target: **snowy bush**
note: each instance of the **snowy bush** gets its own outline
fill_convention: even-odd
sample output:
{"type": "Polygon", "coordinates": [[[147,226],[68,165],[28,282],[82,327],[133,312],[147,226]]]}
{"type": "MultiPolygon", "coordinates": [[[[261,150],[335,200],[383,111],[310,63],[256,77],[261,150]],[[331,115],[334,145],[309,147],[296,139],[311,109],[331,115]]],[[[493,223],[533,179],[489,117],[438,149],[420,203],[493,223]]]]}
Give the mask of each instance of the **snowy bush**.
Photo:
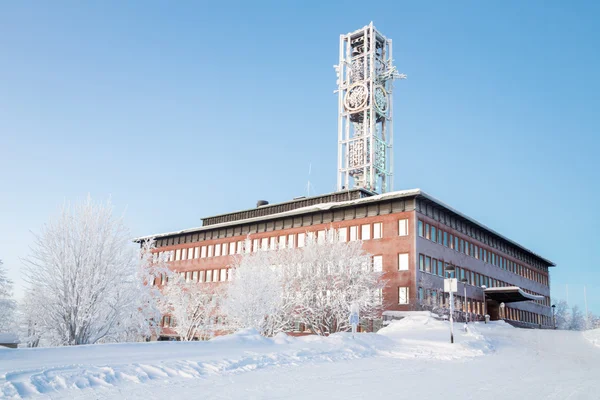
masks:
{"type": "Polygon", "coordinates": [[[163,297],[161,301],[161,309],[164,315],[169,315],[174,321],[172,328],[178,335],[182,341],[190,341],[195,339],[206,340],[214,336],[216,328],[216,320],[218,316],[218,309],[221,296],[220,291],[217,286],[212,284],[200,285],[196,282],[187,282],[184,278],[176,274],[169,280],[169,284],[163,288],[163,297]]]}

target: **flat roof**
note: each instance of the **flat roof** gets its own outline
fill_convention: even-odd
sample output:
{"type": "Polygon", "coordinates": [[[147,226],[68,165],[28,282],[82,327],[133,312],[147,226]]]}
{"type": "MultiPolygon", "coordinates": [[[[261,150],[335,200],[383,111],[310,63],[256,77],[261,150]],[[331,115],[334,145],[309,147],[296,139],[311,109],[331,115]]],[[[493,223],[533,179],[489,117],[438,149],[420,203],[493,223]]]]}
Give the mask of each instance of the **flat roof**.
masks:
{"type": "MultiPolygon", "coordinates": [[[[299,208],[283,212],[256,217],[203,226],[171,232],[161,233],[134,238],[133,240],[137,242],[149,239],[155,239],[191,233],[256,222],[267,219],[271,219],[285,217],[314,212],[355,205],[372,203],[387,200],[411,197],[422,197],[440,206],[509,243],[522,250],[538,258],[550,266],[556,266],[555,263],[541,256],[518,243],[510,239],[472,218],[462,213],[450,206],[418,188],[413,189],[390,192],[358,199],[338,202],[322,203],[299,208]]],[[[219,215],[226,215],[231,213],[229,213],[219,215]]]]}

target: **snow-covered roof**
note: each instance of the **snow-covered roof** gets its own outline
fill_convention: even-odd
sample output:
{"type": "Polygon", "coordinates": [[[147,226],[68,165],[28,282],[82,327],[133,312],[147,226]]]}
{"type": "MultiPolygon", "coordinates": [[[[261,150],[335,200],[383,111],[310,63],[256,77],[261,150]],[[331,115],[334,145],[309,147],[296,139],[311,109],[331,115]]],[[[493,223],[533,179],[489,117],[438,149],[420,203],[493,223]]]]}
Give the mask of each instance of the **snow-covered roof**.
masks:
{"type": "Polygon", "coordinates": [[[502,294],[518,294],[530,300],[545,300],[544,296],[533,295],[525,292],[519,287],[515,286],[510,286],[508,287],[500,287],[488,288],[483,291],[487,294],[485,295],[502,294]]]}
{"type": "Polygon", "coordinates": [[[390,192],[358,199],[345,201],[324,203],[316,204],[283,212],[256,217],[214,224],[187,229],[144,236],[135,238],[134,241],[138,242],[149,239],[154,239],[221,228],[261,221],[267,219],[271,219],[327,210],[355,205],[374,203],[380,201],[393,199],[419,196],[429,200],[500,238],[510,243],[514,246],[538,258],[550,266],[555,266],[555,263],[543,257],[514,241],[504,236],[476,220],[471,218],[418,188],[413,189],[390,192]]]}

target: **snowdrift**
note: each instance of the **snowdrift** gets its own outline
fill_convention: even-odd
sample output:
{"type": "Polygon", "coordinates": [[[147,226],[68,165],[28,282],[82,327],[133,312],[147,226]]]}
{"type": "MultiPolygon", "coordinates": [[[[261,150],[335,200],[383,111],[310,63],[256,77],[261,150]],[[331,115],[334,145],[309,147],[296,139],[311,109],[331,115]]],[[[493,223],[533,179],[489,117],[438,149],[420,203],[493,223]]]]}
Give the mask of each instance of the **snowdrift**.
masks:
{"type": "Polygon", "coordinates": [[[462,324],[455,325],[455,345],[449,344],[449,323],[435,320],[427,313],[419,313],[394,322],[379,332],[358,334],[353,338],[352,333],[340,333],[325,337],[312,336],[292,337],[282,334],[269,338],[262,337],[255,330],[245,330],[205,342],[165,342],[94,345],[54,348],[0,350],[0,398],[24,398],[40,395],[67,397],[74,390],[90,390],[90,396],[92,388],[142,384],[148,382],[195,378],[200,379],[216,375],[239,373],[270,367],[292,366],[308,363],[341,361],[368,357],[387,356],[398,358],[419,358],[449,360],[479,356],[492,350],[490,343],[478,332],[475,326],[467,333],[461,331],[462,324]]]}
{"type": "Polygon", "coordinates": [[[600,328],[596,329],[590,330],[583,332],[583,336],[588,340],[594,345],[598,347],[600,347],[600,328]]]}

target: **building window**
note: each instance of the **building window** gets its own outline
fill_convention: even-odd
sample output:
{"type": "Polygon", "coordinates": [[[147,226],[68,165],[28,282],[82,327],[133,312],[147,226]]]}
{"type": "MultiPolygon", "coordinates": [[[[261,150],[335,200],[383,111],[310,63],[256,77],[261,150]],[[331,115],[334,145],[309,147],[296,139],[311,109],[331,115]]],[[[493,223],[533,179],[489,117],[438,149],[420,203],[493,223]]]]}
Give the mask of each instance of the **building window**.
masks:
{"type": "Polygon", "coordinates": [[[206,273],[206,282],[211,282],[212,280],[212,270],[207,270],[206,273]]]}
{"type": "Polygon", "coordinates": [[[442,260],[438,260],[438,275],[443,277],[444,275],[443,264],[442,260]]]}
{"type": "Polygon", "coordinates": [[[244,242],[242,241],[238,241],[237,243],[236,254],[241,254],[243,250],[244,242]]]}
{"type": "Polygon", "coordinates": [[[208,258],[213,257],[214,251],[214,245],[209,245],[208,248],[208,258]]]}
{"type": "Polygon", "coordinates": [[[373,226],[373,237],[374,239],[378,239],[382,238],[382,223],[374,223],[373,226]]]}
{"type": "Polygon", "coordinates": [[[215,257],[217,257],[221,255],[221,244],[216,244],[215,247],[215,257]]]}
{"type": "Polygon", "coordinates": [[[443,233],[443,245],[446,247],[448,247],[448,234],[445,230],[443,233]]]}
{"type": "Polygon", "coordinates": [[[229,255],[234,255],[236,251],[236,242],[231,242],[229,245],[229,255]]]}
{"type": "Polygon", "coordinates": [[[418,235],[421,237],[425,236],[424,235],[423,222],[420,220],[418,220],[418,235]]]}
{"type": "Polygon", "coordinates": [[[345,227],[338,229],[338,240],[341,242],[347,242],[347,228],[345,227]]]}
{"type": "Polygon", "coordinates": [[[351,226],[350,229],[350,241],[356,241],[358,238],[358,227],[356,226],[351,226]]]}
{"type": "Polygon", "coordinates": [[[259,249],[259,239],[253,239],[252,250],[253,252],[257,252],[259,249]]]}
{"type": "Polygon", "coordinates": [[[201,271],[199,271],[199,282],[205,282],[205,271],[203,270],[201,271]]]}
{"type": "Polygon", "coordinates": [[[399,236],[407,236],[408,234],[408,219],[400,219],[398,223],[399,229],[398,227],[399,236]]]}
{"type": "Polygon", "coordinates": [[[398,304],[409,304],[409,287],[399,287],[398,290],[399,301],[398,304]]]}
{"type": "Polygon", "coordinates": [[[222,281],[222,282],[227,280],[227,269],[221,269],[220,272],[220,281],[222,281]]]}
{"type": "Polygon", "coordinates": [[[371,228],[370,224],[366,224],[361,226],[361,240],[370,240],[371,238],[371,228]]]}
{"type": "Polygon", "coordinates": [[[268,250],[268,238],[262,238],[261,241],[261,250],[265,251],[268,250]]]}
{"type": "Polygon", "coordinates": [[[295,236],[294,234],[290,234],[289,236],[288,234],[288,248],[294,248],[295,246],[295,236]]]}
{"type": "Polygon", "coordinates": [[[213,282],[217,282],[219,277],[218,272],[220,270],[215,269],[214,271],[213,269],[213,282]]]}
{"type": "Polygon", "coordinates": [[[187,258],[187,249],[182,249],[181,260],[186,260],[187,258]]]}
{"type": "Polygon", "coordinates": [[[325,230],[321,230],[317,232],[317,241],[320,245],[321,244],[325,243],[325,239],[326,239],[325,235],[326,231],[325,230]]]}
{"type": "Polygon", "coordinates": [[[192,276],[192,280],[195,282],[199,281],[198,280],[198,271],[193,271],[192,276]]]}
{"type": "Polygon", "coordinates": [[[419,267],[420,271],[424,271],[425,258],[423,254],[420,254],[419,257],[419,267]]]}
{"type": "Polygon", "coordinates": [[[400,271],[404,271],[409,269],[409,254],[407,253],[402,253],[398,255],[398,270],[400,271]]]}
{"type": "Polygon", "coordinates": [[[277,246],[277,238],[275,237],[271,237],[269,241],[269,249],[272,250],[276,250],[277,246]]]}
{"type": "Polygon", "coordinates": [[[175,261],[177,261],[181,260],[181,249],[177,249],[175,255],[175,261]]]}
{"type": "Polygon", "coordinates": [[[427,222],[425,225],[425,237],[428,239],[430,239],[430,226],[427,222]]]}
{"type": "Polygon", "coordinates": [[[432,226],[431,225],[431,230],[430,239],[434,242],[436,242],[437,238],[437,232],[436,227],[432,226]]]}
{"type": "Polygon", "coordinates": [[[279,236],[279,242],[278,244],[280,249],[284,249],[286,246],[286,237],[284,234],[283,236],[279,236]]]}
{"type": "Polygon", "coordinates": [[[207,250],[206,246],[202,246],[201,249],[201,258],[206,258],[207,254],[207,250]]]}
{"type": "Polygon", "coordinates": [[[228,254],[228,245],[230,244],[226,243],[223,243],[222,246],[222,255],[225,256],[228,254]]]}
{"type": "Polygon", "coordinates": [[[186,282],[189,282],[191,279],[191,272],[189,271],[187,272],[186,273],[185,278],[186,282]]]}
{"type": "Polygon", "coordinates": [[[194,259],[198,259],[199,257],[200,249],[199,247],[195,247],[194,252],[194,259]]]}
{"type": "Polygon", "coordinates": [[[373,257],[373,271],[378,272],[382,272],[382,256],[380,255],[373,257]]]}
{"type": "Polygon", "coordinates": [[[431,258],[428,256],[426,256],[425,259],[425,272],[431,273],[431,258]]]}
{"type": "Polygon", "coordinates": [[[305,246],[305,240],[306,234],[304,233],[299,233],[298,236],[298,247],[300,248],[305,246]]]}

